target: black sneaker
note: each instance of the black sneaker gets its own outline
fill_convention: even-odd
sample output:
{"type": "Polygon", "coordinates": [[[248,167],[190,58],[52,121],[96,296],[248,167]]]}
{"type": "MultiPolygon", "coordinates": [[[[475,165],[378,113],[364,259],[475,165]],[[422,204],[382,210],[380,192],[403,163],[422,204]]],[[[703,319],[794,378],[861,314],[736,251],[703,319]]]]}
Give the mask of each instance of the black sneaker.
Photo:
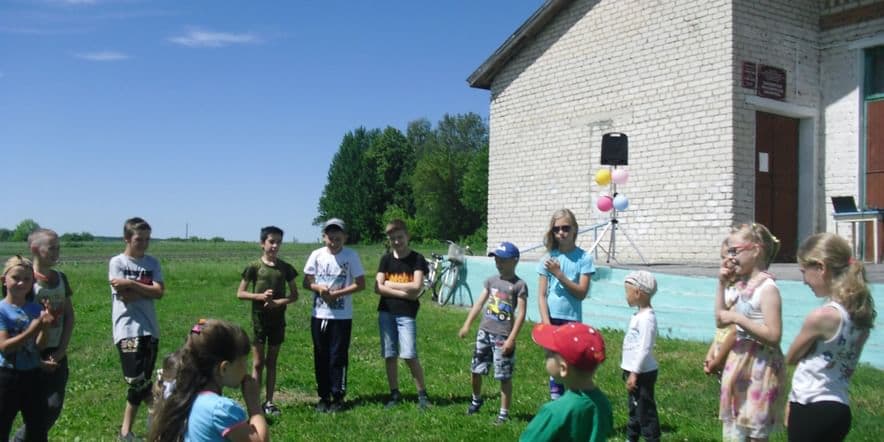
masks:
{"type": "Polygon", "coordinates": [[[501,425],[507,423],[509,419],[508,415],[498,414],[498,415],[495,421],[495,425],[501,425]]]}
{"type": "Polygon", "coordinates": [[[281,411],[275,404],[270,401],[266,401],[262,406],[265,416],[277,416],[281,415],[281,411]]]}
{"type": "Polygon", "coordinates": [[[329,400],[324,399],[320,399],[320,401],[316,404],[315,409],[316,412],[325,413],[329,412],[330,404],[329,400]]]}
{"type": "Polygon", "coordinates": [[[472,399],[469,406],[467,411],[467,415],[472,415],[477,413],[481,410],[480,409],[484,402],[482,399],[472,399]]]}
{"type": "Polygon", "coordinates": [[[430,405],[428,395],[424,394],[418,396],[418,406],[420,410],[426,410],[430,405]]]}
{"type": "Polygon", "coordinates": [[[344,408],[344,404],[343,399],[335,399],[329,404],[327,412],[331,413],[335,413],[343,410],[344,408]]]}
{"type": "Polygon", "coordinates": [[[392,393],[394,394],[391,394],[390,399],[384,404],[385,408],[391,408],[396,406],[401,402],[401,398],[400,394],[396,393],[392,393]]]}

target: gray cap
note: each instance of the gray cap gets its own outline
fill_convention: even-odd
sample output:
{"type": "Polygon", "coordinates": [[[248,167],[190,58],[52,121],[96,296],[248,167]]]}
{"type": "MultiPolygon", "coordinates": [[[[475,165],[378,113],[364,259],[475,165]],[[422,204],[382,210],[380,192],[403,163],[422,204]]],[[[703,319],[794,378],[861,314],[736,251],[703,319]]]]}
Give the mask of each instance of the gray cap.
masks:
{"type": "Polygon", "coordinates": [[[626,283],[634,286],[649,296],[653,296],[657,290],[657,283],[655,277],[650,272],[642,270],[637,271],[633,271],[626,276],[624,283],[626,283]]]}
{"type": "Polygon", "coordinates": [[[346,227],[344,221],[338,218],[331,218],[326,221],[323,225],[322,231],[325,232],[331,227],[334,226],[338,228],[343,231],[346,231],[346,227]]]}

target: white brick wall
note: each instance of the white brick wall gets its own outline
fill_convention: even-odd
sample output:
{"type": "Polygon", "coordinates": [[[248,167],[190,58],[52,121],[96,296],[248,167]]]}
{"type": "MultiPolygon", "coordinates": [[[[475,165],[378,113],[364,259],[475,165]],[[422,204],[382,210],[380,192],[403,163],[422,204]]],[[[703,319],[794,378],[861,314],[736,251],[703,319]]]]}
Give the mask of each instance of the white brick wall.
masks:
{"type": "MultiPolygon", "coordinates": [[[[856,193],[859,130],[858,51],[847,49],[851,42],[883,33],[884,22],[879,21],[818,33],[821,8],[838,9],[857,2],[806,0],[685,0],[677,2],[630,0],[611,2],[577,0],[563,11],[495,76],[491,89],[488,231],[490,244],[509,239],[523,248],[540,242],[552,212],[564,206],[575,211],[582,228],[609,219],[593,208],[601,189],[591,181],[599,166],[601,134],[612,130],[629,134],[629,182],[618,189],[630,199],[630,207],[619,218],[650,262],[712,262],[718,258],[718,245],[732,224],[754,218],[755,106],[746,102],[756,92],[740,87],[741,61],[780,67],[787,71],[786,105],[801,109],[813,129],[805,133],[817,170],[803,187],[822,187],[808,211],[814,228],[825,229],[830,194],[856,193]]],[[[623,262],[635,262],[639,259],[621,236],[616,251],[623,262]]],[[[586,249],[592,244],[591,234],[584,234],[579,242],[586,249]]]]}
{"type": "MultiPolygon", "coordinates": [[[[583,227],[608,219],[594,208],[600,188],[591,181],[599,166],[601,135],[612,130],[629,134],[630,181],[618,189],[630,199],[630,208],[619,217],[647,259],[655,262],[678,261],[707,261],[718,255],[718,245],[732,219],[733,138],[730,4],[729,0],[665,2],[622,0],[615,2],[577,1],[564,11],[499,73],[493,82],[490,125],[489,244],[508,239],[523,247],[540,242],[553,210],[566,206],[574,211],[583,227]],[[592,120],[611,120],[589,125],[592,120]]],[[[639,259],[620,235],[617,248],[619,258],[630,263],[639,259]]],[[[591,234],[584,234],[579,242],[587,249],[592,243],[591,234]]]]}

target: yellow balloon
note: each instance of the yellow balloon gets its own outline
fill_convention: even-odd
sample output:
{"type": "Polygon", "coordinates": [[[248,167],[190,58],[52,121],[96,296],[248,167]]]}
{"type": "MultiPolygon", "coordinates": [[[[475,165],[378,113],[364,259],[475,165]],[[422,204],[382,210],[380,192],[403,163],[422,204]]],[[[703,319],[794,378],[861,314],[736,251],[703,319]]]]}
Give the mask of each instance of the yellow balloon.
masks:
{"type": "Polygon", "coordinates": [[[609,169],[601,169],[596,173],[595,178],[596,183],[603,186],[609,184],[611,181],[611,173],[609,169]]]}

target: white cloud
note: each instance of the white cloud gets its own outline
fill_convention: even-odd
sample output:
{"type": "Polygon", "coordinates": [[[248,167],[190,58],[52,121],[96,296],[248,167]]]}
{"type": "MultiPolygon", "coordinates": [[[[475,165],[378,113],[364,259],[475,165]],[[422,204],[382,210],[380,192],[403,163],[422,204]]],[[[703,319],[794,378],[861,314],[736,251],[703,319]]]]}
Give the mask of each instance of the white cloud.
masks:
{"type": "Polygon", "coordinates": [[[74,53],[74,57],[90,61],[106,62],[111,61],[119,61],[128,59],[130,56],[126,54],[118,52],[112,51],[98,51],[100,52],[78,53],[74,53]]]}
{"type": "Polygon", "coordinates": [[[202,30],[195,29],[190,31],[183,35],[169,38],[169,41],[179,45],[194,48],[208,48],[223,47],[238,44],[251,44],[260,43],[261,40],[255,35],[247,33],[240,34],[202,30]]]}

